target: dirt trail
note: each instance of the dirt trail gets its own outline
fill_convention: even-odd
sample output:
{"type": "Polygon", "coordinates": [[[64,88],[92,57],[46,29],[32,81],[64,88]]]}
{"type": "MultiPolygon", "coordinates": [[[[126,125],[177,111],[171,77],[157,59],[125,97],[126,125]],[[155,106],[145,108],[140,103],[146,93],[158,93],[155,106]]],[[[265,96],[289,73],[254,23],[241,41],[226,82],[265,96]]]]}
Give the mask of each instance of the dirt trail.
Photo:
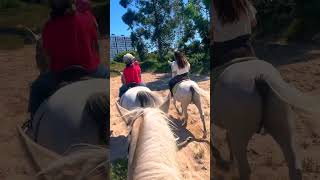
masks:
{"type": "MultiPolygon", "coordinates": [[[[206,142],[191,142],[185,147],[178,151],[178,157],[184,177],[190,179],[199,179],[199,177],[195,176],[190,177],[192,173],[199,175],[202,179],[210,179],[210,159],[209,138],[207,137],[206,142]]],[[[112,138],[116,140],[118,136],[118,143],[122,140],[123,145],[117,144],[116,146],[112,147],[111,151],[117,151],[118,156],[125,155],[127,149],[123,144],[125,144],[125,136],[127,136],[127,131],[126,126],[120,117],[115,105],[116,99],[118,96],[118,88],[121,86],[120,77],[113,77],[110,81],[111,85],[110,89],[111,117],[110,119],[111,123],[111,130],[113,131],[112,138]]],[[[159,74],[143,73],[142,78],[147,85],[149,87],[157,93],[163,97],[166,97],[170,91],[166,88],[166,84],[169,78],[163,74],[159,74]]],[[[199,114],[194,104],[188,107],[189,119],[187,128],[186,133],[192,133],[197,139],[201,139],[202,135],[202,126],[199,114]]],[[[197,77],[199,86],[209,92],[210,86],[210,81],[203,77],[197,77]]],[[[208,131],[210,126],[209,121],[210,114],[209,109],[210,106],[207,101],[203,100],[203,105],[205,113],[206,123],[208,131]]],[[[181,119],[175,109],[171,102],[169,113],[171,119],[180,122],[182,122],[178,120],[181,119]]]]}
{"type": "Polygon", "coordinates": [[[0,137],[0,179],[9,180],[22,180],[35,179],[32,178],[35,171],[28,160],[27,155],[22,147],[16,128],[17,125],[21,125],[26,118],[26,113],[28,98],[29,84],[37,75],[35,64],[33,60],[34,58],[34,49],[32,46],[28,46],[22,49],[11,51],[0,51],[0,80],[1,84],[0,89],[0,120],[1,124],[0,137]]]}

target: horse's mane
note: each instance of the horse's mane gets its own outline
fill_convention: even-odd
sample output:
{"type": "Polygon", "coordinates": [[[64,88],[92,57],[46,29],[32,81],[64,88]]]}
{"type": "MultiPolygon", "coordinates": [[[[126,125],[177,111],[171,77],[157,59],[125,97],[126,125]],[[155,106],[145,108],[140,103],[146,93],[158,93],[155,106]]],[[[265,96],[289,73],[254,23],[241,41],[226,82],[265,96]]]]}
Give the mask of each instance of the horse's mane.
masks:
{"type": "MultiPolygon", "coordinates": [[[[169,179],[175,180],[182,179],[181,174],[177,160],[177,146],[174,134],[171,129],[172,129],[173,125],[163,112],[158,109],[152,108],[148,108],[142,109],[143,108],[130,111],[128,115],[133,114],[132,118],[136,118],[136,121],[141,120],[139,129],[132,129],[132,131],[139,131],[138,134],[139,137],[131,138],[136,140],[138,142],[130,142],[130,144],[135,144],[135,147],[129,147],[131,148],[135,148],[134,154],[129,154],[129,163],[132,159],[132,167],[129,166],[131,174],[129,174],[129,179],[144,179],[169,179]]],[[[137,134],[136,132],[131,134],[137,134]]]]}
{"type": "Polygon", "coordinates": [[[75,179],[80,180],[95,177],[98,175],[102,175],[107,178],[108,174],[109,164],[108,149],[98,146],[87,144],[79,144],[71,147],[65,154],[62,158],[52,162],[47,168],[38,173],[38,176],[44,175],[50,177],[57,179],[64,179],[72,174],[71,176],[75,179]]]}

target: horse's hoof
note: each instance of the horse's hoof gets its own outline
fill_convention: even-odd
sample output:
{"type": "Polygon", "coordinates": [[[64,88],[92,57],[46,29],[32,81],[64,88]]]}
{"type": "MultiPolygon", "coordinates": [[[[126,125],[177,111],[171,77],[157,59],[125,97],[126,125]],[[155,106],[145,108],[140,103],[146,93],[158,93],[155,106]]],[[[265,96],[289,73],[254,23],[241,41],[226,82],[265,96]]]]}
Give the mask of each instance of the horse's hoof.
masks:
{"type": "Polygon", "coordinates": [[[186,127],[187,125],[187,121],[185,119],[182,124],[183,127],[186,127]]]}
{"type": "Polygon", "coordinates": [[[203,134],[202,138],[205,139],[207,138],[207,135],[205,134],[203,134]]]}
{"type": "Polygon", "coordinates": [[[188,137],[187,140],[187,142],[190,142],[194,139],[192,137],[188,137]]]}

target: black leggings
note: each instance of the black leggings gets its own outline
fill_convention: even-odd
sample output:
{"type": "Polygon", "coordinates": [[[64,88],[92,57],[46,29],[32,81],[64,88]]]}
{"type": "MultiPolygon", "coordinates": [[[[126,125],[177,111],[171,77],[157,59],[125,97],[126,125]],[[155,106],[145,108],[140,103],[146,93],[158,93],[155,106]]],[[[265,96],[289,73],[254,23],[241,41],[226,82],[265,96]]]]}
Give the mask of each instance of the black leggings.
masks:
{"type": "Polygon", "coordinates": [[[255,56],[255,54],[253,48],[251,44],[251,35],[244,35],[228,41],[222,42],[214,42],[210,49],[211,57],[213,57],[213,59],[211,62],[211,69],[213,69],[226,63],[227,62],[231,61],[232,59],[244,57],[255,56]]]}
{"type": "Polygon", "coordinates": [[[169,88],[172,95],[173,97],[173,93],[172,90],[176,84],[184,80],[186,80],[190,79],[188,74],[190,73],[183,73],[185,74],[178,75],[174,77],[170,80],[168,84],[169,84],[169,88]]]}

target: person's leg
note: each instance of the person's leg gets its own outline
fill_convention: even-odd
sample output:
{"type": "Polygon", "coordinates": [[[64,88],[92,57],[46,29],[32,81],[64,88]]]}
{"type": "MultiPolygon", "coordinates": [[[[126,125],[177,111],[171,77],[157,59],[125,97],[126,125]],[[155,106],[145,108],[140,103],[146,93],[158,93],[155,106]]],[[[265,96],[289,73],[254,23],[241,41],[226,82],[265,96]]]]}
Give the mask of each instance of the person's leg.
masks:
{"type": "Polygon", "coordinates": [[[122,85],[119,90],[119,97],[121,97],[128,89],[126,85],[122,85]]]}
{"type": "Polygon", "coordinates": [[[32,84],[30,88],[30,92],[29,103],[28,111],[30,112],[31,118],[33,118],[33,116],[41,104],[50,94],[54,89],[56,85],[57,82],[56,81],[54,74],[50,73],[44,73],[46,74],[41,74],[32,84]]]}

